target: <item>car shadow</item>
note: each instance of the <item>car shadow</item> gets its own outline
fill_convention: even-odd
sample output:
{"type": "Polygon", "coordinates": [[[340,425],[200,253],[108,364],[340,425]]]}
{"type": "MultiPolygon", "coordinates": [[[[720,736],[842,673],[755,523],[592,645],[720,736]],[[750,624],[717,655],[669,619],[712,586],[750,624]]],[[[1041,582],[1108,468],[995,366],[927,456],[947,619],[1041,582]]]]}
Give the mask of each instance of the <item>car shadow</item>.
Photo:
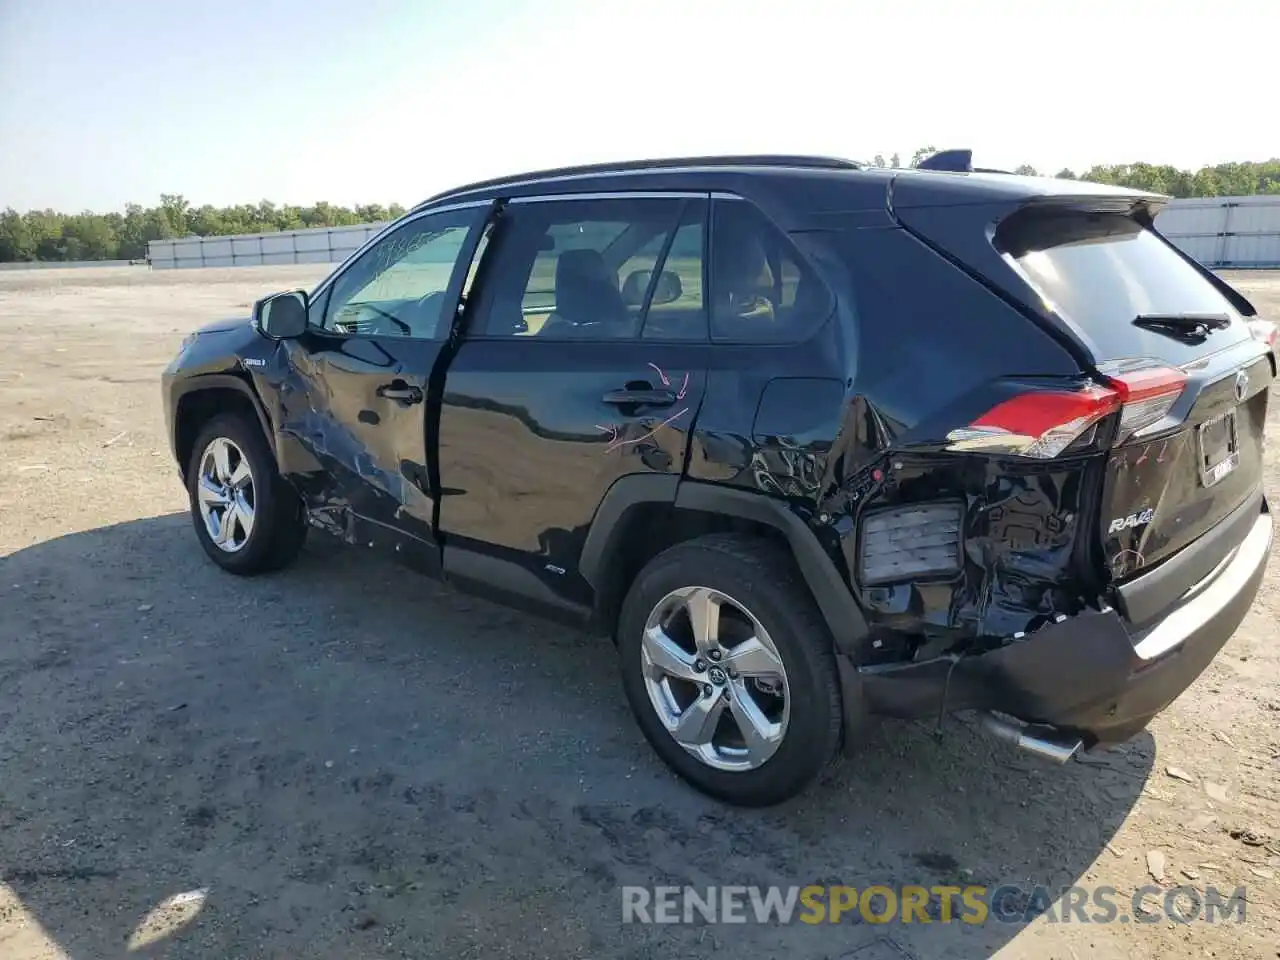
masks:
{"type": "Polygon", "coordinates": [[[886,724],[800,799],[769,810],[737,810],[700,796],[670,775],[643,742],[622,699],[611,645],[473,598],[314,533],[298,564],[278,575],[242,580],[218,571],[201,553],[185,515],[169,515],[80,532],[20,550],[0,561],[0,938],[13,934],[4,955],[220,957],[509,956],[657,957],[731,948],[747,956],[968,957],[991,954],[1022,932],[1030,914],[1011,922],[943,923],[935,903],[928,923],[869,925],[853,910],[839,923],[623,924],[623,885],[885,885],[1064,886],[1080,882],[1130,811],[1152,767],[1154,745],[1147,734],[1090,762],[1052,769],[986,738],[965,717],[949,721],[940,740],[924,725],[886,724]]]}

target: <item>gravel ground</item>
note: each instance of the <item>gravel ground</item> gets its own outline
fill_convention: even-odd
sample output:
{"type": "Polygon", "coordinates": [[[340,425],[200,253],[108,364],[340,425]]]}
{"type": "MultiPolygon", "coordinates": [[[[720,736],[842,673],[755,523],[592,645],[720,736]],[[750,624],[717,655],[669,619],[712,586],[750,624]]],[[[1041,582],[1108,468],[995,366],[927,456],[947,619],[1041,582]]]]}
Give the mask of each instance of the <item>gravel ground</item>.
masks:
{"type": "MultiPolygon", "coordinates": [[[[1206,674],[1145,733],[1123,747],[1056,770],[1005,751],[960,717],[938,742],[925,726],[884,724],[864,749],[797,802],[769,811],[729,810],[694,793],[670,776],[646,747],[624,707],[611,647],[463,595],[314,535],[298,565],[281,574],[246,582],[221,573],[199,552],[163,434],[157,377],[186,331],[212,318],[245,313],[257,295],[318,280],[325,268],[264,268],[164,273],[122,269],[0,273],[0,954],[13,959],[118,957],[455,958],[770,956],[872,959],[988,957],[1274,957],[1280,944],[1280,794],[1278,562],[1249,618],[1206,674]],[[1027,924],[623,925],[621,884],[1020,884],[1113,886],[1125,920],[1131,896],[1155,871],[1166,885],[1248,887],[1246,923],[1053,923],[1047,915],[1027,924]]],[[[1280,315],[1280,276],[1250,273],[1233,278],[1274,315],[1280,315]]],[[[1280,460],[1274,440],[1268,455],[1268,488],[1276,494],[1280,460]]]]}

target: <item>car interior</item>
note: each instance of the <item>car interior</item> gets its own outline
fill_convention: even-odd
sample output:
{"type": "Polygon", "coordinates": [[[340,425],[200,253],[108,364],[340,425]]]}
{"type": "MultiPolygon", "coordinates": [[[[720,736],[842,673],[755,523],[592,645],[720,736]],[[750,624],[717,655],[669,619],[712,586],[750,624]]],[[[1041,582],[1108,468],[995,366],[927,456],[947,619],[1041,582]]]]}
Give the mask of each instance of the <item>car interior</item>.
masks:
{"type": "MultiPolygon", "coordinates": [[[[631,339],[642,333],[647,337],[698,338],[704,337],[701,258],[684,260],[680,266],[695,276],[689,284],[670,268],[652,276],[672,228],[668,219],[615,224],[595,223],[566,224],[531,218],[513,223],[499,245],[503,268],[491,273],[481,297],[487,300],[482,331],[487,335],[543,336],[551,338],[631,339]],[[651,297],[647,316],[643,305],[651,297]]],[[[688,227],[700,232],[700,223],[688,227]]]]}

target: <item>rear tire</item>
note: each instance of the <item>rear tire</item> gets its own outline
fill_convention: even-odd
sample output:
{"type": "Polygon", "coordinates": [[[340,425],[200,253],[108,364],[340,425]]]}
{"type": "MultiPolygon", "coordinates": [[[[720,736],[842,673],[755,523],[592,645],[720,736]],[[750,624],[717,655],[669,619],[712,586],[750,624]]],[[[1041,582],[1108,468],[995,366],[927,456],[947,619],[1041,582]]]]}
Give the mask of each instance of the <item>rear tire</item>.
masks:
{"type": "Polygon", "coordinates": [[[790,555],[766,540],[730,535],[713,535],[678,544],[652,559],[635,579],[624,602],[617,628],[623,687],[642,732],[665,763],[697,789],[726,802],[744,806],[772,805],[794,797],[813,781],[837,756],[842,732],[842,700],[830,634],[790,555]]]}
{"type": "Polygon", "coordinates": [[[190,510],[197,537],[209,558],[232,574],[249,576],[280,569],[295,560],[305,540],[307,526],[302,502],[295,491],[279,474],[275,460],[258,424],[236,414],[222,414],[210,420],[199,433],[186,471],[190,510]]]}

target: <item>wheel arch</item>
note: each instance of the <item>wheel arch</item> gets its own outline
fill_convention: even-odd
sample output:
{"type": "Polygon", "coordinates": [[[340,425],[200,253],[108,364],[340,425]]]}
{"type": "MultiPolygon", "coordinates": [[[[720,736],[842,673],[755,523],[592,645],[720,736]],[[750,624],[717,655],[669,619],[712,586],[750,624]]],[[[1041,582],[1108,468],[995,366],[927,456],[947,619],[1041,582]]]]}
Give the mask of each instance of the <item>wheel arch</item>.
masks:
{"type": "Polygon", "coordinates": [[[274,458],[277,454],[274,432],[260,398],[247,380],[233,374],[206,374],[182,381],[174,386],[174,419],[172,444],[181,474],[185,481],[195,441],[204,424],[213,417],[226,412],[249,413],[258,424],[274,458]]]}
{"type": "Polygon", "coordinates": [[[622,599],[639,569],[663,548],[712,532],[740,532],[756,534],[782,543],[791,554],[830,631],[838,652],[851,654],[868,631],[866,620],[834,560],[823,548],[815,534],[787,502],[744,490],[690,481],[666,474],[641,474],[619,478],[606,493],[591,524],[579,560],[579,573],[595,593],[593,620],[596,628],[612,633],[622,599]]]}

